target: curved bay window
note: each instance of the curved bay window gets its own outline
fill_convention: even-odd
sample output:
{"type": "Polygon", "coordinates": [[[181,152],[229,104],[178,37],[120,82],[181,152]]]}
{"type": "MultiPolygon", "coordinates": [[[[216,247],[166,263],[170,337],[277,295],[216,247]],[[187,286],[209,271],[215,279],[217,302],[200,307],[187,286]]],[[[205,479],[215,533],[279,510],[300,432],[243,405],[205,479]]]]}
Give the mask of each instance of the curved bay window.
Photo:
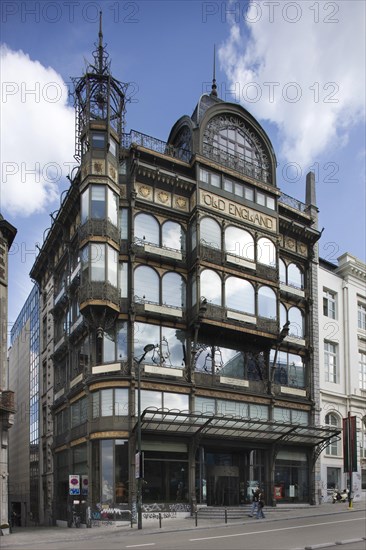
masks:
{"type": "Polygon", "coordinates": [[[101,220],[108,219],[116,228],[118,225],[118,195],[107,186],[106,185],[92,184],[87,187],[81,194],[81,224],[83,224],[87,221],[92,219],[97,220],[101,220]]]}
{"type": "Polygon", "coordinates": [[[116,249],[105,243],[89,243],[81,249],[81,257],[82,285],[90,281],[99,282],[108,282],[117,288],[118,270],[118,255],[116,249]]]}
{"type": "Polygon", "coordinates": [[[203,138],[203,154],[212,160],[236,170],[244,173],[249,176],[264,182],[271,182],[271,177],[268,158],[261,140],[251,129],[249,129],[241,118],[233,115],[226,114],[213,117],[208,123],[205,130],[203,138]]]}

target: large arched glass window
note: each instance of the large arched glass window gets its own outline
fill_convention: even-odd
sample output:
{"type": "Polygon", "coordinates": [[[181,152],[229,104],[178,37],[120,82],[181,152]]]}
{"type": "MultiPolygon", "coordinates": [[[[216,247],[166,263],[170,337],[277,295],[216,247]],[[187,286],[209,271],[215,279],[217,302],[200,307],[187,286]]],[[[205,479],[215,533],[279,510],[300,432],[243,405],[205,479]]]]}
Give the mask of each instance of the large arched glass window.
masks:
{"type": "Polygon", "coordinates": [[[213,218],[206,217],[201,220],[200,225],[200,238],[202,243],[204,240],[205,245],[215,248],[221,249],[221,229],[219,224],[213,218]]]}
{"type": "MultiPolygon", "coordinates": [[[[326,449],[326,453],[336,457],[339,453],[339,440],[335,437],[333,438],[332,438],[330,443],[327,447],[326,449]]],[[[339,419],[337,415],[333,413],[328,413],[325,417],[325,424],[329,426],[334,428],[338,428],[340,424],[340,423],[339,419]]]]}
{"type": "Polygon", "coordinates": [[[135,238],[159,246],[160,242],[159,233],[159,225],[156,219],[152,216],[144,213],[140,213],[135,216],[135,238]]]}
{"type": "Polygon", "coordinates": [[[172,272],[168,272],[163,276],[162,281],[162,304],[181,308],[181,307],[185,308],[185,282],[183,278],[180,274],[172,272]]]}
{"type": "Polygon", "coordinates": [[[276,266],[276,249],[274,244],[269,238],[263,237],[258,239],[257,248],[257,260],[259,263],[274,267],[276,266]]]}
{"type": "Polygon", "coordinates": [[[157,273],[153,268],[146,266],[140,266],[135,269],[134,276],[134,293],[136,299],[145,300],[149,302],[159,303],[159,277],[157,273]]]}
{"type": "Polygon", "coordinates": [[[255,251],[254,244],[254,240],[252,236],[249,232],[239,228],[232,226],[230,226],[225,229],[225,250],[230,253],[244,258],[251,261],[254,261],[255,251]]]}
{"type": "Polygon", "coordinates": [[[288,285],[301,289],[303,288],[303,274],[297,265],[293,263],[292,263],[288,265],[287,270],[287,279],[288,285]]]}
{"type": "Polygon", "coordinates": [[[172,221],[166,221],[162,226],[162,246],[165,247],[177,250],[185,251],[185,232],[180,224],[172,221]]]}
{"type": "Polygon", "coordinates": [[[203,153],[209,158],[236,170],[266,182],[271,180],[270,175],[268,158],[266,154],[261,140],[255,133],[252,128],[247,127],[244,122],[240,117],[229,114],[213,117],[208,123],[204,132],[203,145],[203,153]]]}
{"type": "Polygon", "coordinates": [[[200,280],[201,298],[206,298],[207,301],[213,304],[221,306],[222,302],[221,298],[222,288],[222,282],[220,276],[216,272],[212,270],[207,269],[203,270],[200,276],[200,280]]]}
{"type": "Polygon", "coordinates": [[[228,277],[225,282],[225,303],[226,307],[235,310],[245,312],[251,314],[255,314],[255,300],[254,289],[251,283],[237,277],[228,277]]]}
{"type": "Polygon", "coordinates": [[[258,296],[258,312],[259,316],[265,317],[267,318],[276,319],[276,294],[271,288],[266,286],[259,287],[258,296]]]}
{"type": "Polygon", "coordinates": [[[288,319],[290,322],[289,335],[298,338],[304,338],[304,323],[302,311],[296,307],[291,307],[288,312],[288,319]]]}

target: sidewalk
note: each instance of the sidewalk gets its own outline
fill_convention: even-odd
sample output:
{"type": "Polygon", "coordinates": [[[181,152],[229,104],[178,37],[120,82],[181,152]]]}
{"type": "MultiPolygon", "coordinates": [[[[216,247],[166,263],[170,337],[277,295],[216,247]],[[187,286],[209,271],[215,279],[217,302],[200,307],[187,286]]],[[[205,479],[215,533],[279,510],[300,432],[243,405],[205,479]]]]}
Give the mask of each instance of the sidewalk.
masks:
{"type": "MultiPolygon", "coordinates": [[[[215,525],[215,527],[225,525],[225,520],[219,521],[211,519],[198,519],[197,527],[195,517],[190,517],[183,519],[162,519],[160,529],[159,521],[143,520],[143,529],[138,532],[136,524],[131,529],[130,524],[115,526],[103,526],[90,529],[80,528],[81,529],[54,527],[16,527],[10,535],[0,537],[0,549],[25,548],[29,544],[33,545],[37,542],[51,545],[58,540],[65,542],[93,538],[106,538],[110,534],[114,535],[122,531],[124,536],[132,536],[137,532],[146,534],[160,532],[172,532],[186,530],[207,529],[215,525]]],[[[305,507],[280,505],[274,508],[265,507],[264,511],[266,518],[262,521],[247,516],[247,510],[243,510],[243,519],[233,519],[227,518],[227,525],[240,525],[253,523],[259,521],[263,523],[303,517],[315,517],[339,514],[350,514],[354,511],[364,511],[366,517],[366,506],[364,502],[357,502],[350,510],[348,503],[324,504],[320,506],[309,506],[305,507]]]]}

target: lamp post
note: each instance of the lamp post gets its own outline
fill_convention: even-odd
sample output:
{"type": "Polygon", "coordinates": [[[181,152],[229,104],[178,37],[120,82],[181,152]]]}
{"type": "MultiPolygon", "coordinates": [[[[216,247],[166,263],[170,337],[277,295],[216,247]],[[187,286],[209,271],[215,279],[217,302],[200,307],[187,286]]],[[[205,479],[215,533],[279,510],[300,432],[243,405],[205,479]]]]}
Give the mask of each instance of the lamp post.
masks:
{"type": "Polygon", "coordinates": [[[137,432],[138,463],[137,492],[137,515],[138,529],[142,529],[142,471],[141,448],[141,382],[140,369],[141,363],[144,359],[147,353],[153,350],[156,346],[152,344],[147,344],[144,348],[144,352],[139,360],[135,360],[138,366],[137,375],[138,398],[137,417],[138,415],[137,432]]]}

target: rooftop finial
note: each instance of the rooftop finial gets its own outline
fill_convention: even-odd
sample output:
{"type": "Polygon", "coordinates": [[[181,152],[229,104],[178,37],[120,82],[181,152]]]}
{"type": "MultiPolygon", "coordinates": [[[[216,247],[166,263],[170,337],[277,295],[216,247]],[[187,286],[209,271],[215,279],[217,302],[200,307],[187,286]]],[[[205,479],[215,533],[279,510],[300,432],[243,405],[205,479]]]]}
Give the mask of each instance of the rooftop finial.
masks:
{"type": "Polygon", "coordinates": [[[218,93],[217,95],[216,75],[216,48],[214,43],[214,49],[213,68],[213,75],[212,86],[212,90],[210,95],[213,96],[217,97],[218,93]]]}
{"type": "Polygon", "coordinates": [[[103,71],[103,43],[102,21],[102,11],[100,11],[99,26],[99,33],[98,58],[99,72],[102,73],[103,71]]]}
{"type": "Polygon", "coordinates": [[[94,60],[94,64],[92,67],[95,72],[101,75],[108,72],[109,68],[108,59],[108,55],[103,44],[102,18],[102,11],[100,11],[99,18],[99,30],[98,37],[99,39],[97,45],[95,43],[96,49],[93,53],[94,60]]]}

